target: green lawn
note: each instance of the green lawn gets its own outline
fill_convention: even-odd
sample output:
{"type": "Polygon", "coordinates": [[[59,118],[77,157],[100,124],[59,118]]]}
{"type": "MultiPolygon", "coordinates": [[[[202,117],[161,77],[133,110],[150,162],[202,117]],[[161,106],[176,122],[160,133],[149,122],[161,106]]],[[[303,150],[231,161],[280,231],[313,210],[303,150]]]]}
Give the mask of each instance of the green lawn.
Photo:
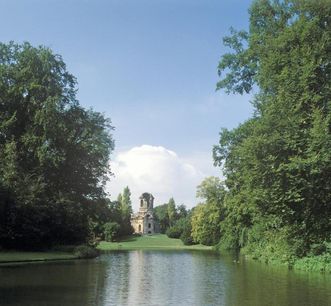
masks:
{"type": "Polygon", "coordinates": [[[1,251],[0,254],[0,264],[3,263],[25,262],[43,261],[58,260],[73,259],[77,258],[77,257],[70,253],[60,252],[34,252],[12,251],[1,251]]]}
{"type": "Polygon", "coordinates": [[[150,249],[178,250],[210,250],[213,248],[207,246],[199,245],[185,246],[180,239],[173,239],[169,238],[165,235],[161,234],[155,235],[146,235],[138,237],[134,236],[127,237],[121,241],[115,242],[106,242],[104,241],[99,244],[97,248],[102,251],[111,250],[127,250],[150,249]]]}

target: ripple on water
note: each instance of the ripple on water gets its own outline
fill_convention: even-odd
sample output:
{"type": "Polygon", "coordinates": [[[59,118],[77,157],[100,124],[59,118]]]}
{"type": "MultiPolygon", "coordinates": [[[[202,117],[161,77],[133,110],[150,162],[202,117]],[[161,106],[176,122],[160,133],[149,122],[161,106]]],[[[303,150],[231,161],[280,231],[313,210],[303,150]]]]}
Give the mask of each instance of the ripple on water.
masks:
{"type": "Polygon", "coordinates": [[[236,306],[280,306],[284,305],[297,306],[326,306],[331,305],[331,275],[324,275],[316,273],[296,273],[282,268],[270,267],[255,262],[235,261],[229,256],[221,256],[212,252],[200,251],[118,251],[102,256],[95,260],[78,261],[0,268],[0,305],[80,305],[161,305],[213,305],[236,306]]]}

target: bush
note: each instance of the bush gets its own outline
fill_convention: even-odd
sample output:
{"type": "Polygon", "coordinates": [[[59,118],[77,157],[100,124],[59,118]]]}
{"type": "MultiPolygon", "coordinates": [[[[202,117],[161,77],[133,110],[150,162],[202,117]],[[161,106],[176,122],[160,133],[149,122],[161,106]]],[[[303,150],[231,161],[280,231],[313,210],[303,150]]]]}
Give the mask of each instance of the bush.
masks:
{"type": "Polygon", "coordinates": [[[77,246],[74,250],[74,255],[81,259],[86,258],[84,259],[90,258],[94,258],[98,256],[99,255],[99,251],[96,249],[87,245],[79,245],[81,246],[77,246]]]}
{"type": "Polygon", "coordinates": [[[118,236],[120,228],[120,225],[116,222],[107,222],[109,223],[105,223],[104,228],[104,235],[105,239],[107,242],[111,242],[115,240],[113,239],[118,236]]]}
{"type": "Polygon", "coordinates": [[[327,251],[327,247],[325,243],[322,243],[318,244],[312,244],[310,247],[310,254],[308,255],[316,256],[321,255],[327,251]]]}
{"type": "Polygon", "coordinates": [[[294,269],[309,271],[313,271],[326,272],[330,273],[331,271],[331,254],[330,254],[324,253],[326,254],[316,256],[308,257],[301,258],[295,261],[294,265],[294,269]]]}
{"type": "Polygon", "coordinates": [[[183,245],[192,245],[196,244],[193,239],[191,235],[191,232],[189,231],[184,230],[184,231],[180,236],[181,241],[185,244],[183,245]]]}
{"type": "Polygon", "coordinates": [[[180,237],[182,233],[182,229],[177,226],[171,226],[173,227],[169,227],[166,231],[166,235],[170,238],[178,238],[176,239],[180,238],[180,237]]]}

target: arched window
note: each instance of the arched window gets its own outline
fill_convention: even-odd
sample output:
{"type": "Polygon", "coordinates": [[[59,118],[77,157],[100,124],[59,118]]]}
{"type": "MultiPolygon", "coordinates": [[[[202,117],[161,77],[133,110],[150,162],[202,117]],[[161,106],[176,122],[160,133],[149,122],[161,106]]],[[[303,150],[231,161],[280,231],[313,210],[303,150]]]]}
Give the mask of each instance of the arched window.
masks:
{"type": "Polygon", "coordinates": [[[140,204],[141,207],[143,207],[143,199],[141,199],[140,204]]]}
{"type": "Polygon", "coordinates": [[[148,228],[151,228],[151,223],[148,223],[148,228]]]}
{"type": "Polygon", "coordinates": [[[141,224],[139,224],[138,229],[139,232],[141,232],[141,224]]]}

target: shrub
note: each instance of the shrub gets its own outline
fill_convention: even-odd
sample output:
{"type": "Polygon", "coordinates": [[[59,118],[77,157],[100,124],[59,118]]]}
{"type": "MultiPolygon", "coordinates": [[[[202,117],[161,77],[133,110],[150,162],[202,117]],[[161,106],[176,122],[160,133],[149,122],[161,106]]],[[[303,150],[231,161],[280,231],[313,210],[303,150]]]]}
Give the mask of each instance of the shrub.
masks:
{"type": "Polygon", "coordinates": [[[99,255],[99,251],[96,249],[87,245],[79,245],[81,246],[77,246],[74,250],[74,255],[81,259],[84,258],[94,258],[98,256],[99,255]]]}
{"type": "Polygon", "coordinates": [[[177,239],[181,237],[182,232],[181,228],[180,228],[177,226],[171,226],[173,227],[169,227],[166,231],[166,235],[170,238],[177,238],[177,239]]]}
{"type": "Polygon", "coordinates": [[[325,243],[320,243],[318,244],[312,244],[310,247],[310,254],[308,255],[311,255],[316,256],[321,255],[327,251],[327,247],[325,243]]]}
{"type": "Polygon", "coordinates": [[[316,256],[308,257],[301,258],[295,261],[294,265],[294,269],[309,271],[313,271],[326,272],[330,273],[331,271],[331,254],[330,254],[324,253],[326,254],[316,256]]]}
{"type": "Polygon", "coordinates": [[[180,236],[181,241],[185,244],[183,245],[192,245],[196,244],[193,239],[191,235],[191,231],[185,230],[184,230],[180,236]]]}
{"type": "Polygon", "coordinates": [[[107,222],[109,223],[105,223],[104,228],[104,235],[105,239],[107,242],[111,242],[114,241],[114,238],[117,237],[118,234],[120,229],[120,225],[116,222],[107,222]]]}

